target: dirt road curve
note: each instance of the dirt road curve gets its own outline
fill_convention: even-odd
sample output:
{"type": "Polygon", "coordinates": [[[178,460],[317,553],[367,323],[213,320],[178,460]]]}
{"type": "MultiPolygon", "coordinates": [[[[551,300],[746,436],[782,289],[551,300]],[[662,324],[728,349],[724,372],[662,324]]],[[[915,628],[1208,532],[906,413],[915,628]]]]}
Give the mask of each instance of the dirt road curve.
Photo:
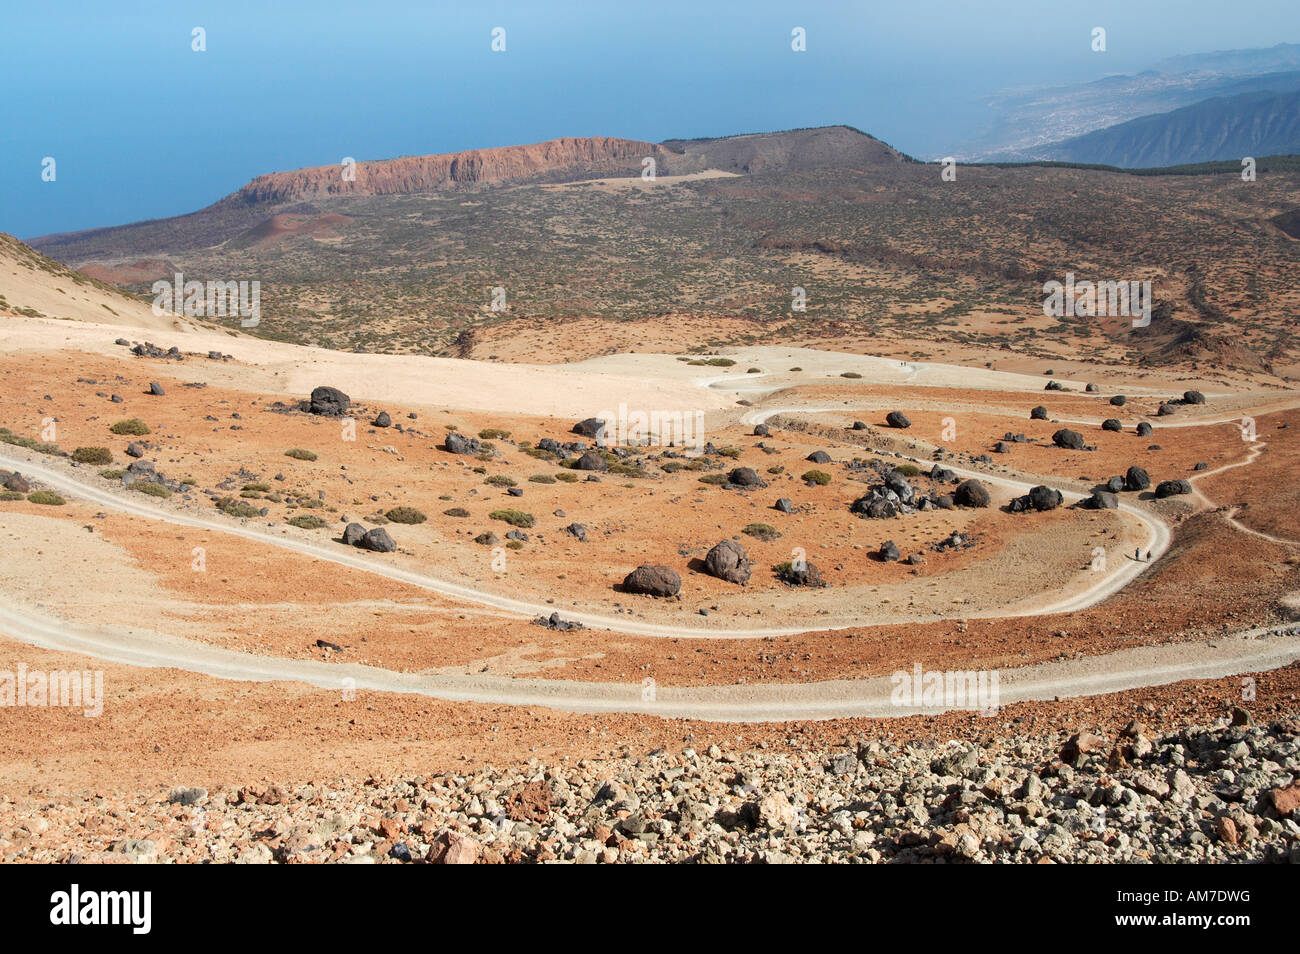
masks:
{"type": "MultiPolygon", "coordinates": [[[[637,713],[664,717],[743,722],[846,718],[886,718],[944,711],[948,708],[981,708],[976,705],[922,707],[895,703],[891,697],[896,685],[889,677],[779,685],[681,687],[654,685],[652,694],[640,685],[485,676],[446,671],[431,675],[404,673],[353,664],[281,659],[245,654],[137,629],[73,627],[39,611],[0,607],[0,630],[40,647],[74,652],[125,665],[173,668],[225,679],[245,681],[293,681],[338,691],[416,693],[451,701],[545,707],[576,713],[637,713]]],[[[1205,679],[1267,671],[1300,660],[1300,638],[1292,627],[1290,632],[1257,631],[1198,642],[1124,650],[1110,654],[998,671],[997,704],[1103,694],[1191,679],[1205,679]]]]}
{"type": "MultiPolygon", "coordinates": [[[[383,561],[383,557],[335,544],[325,546],[299,536],[292,528],[280,527],[274,530],[229,518],[209,518],[148,502],[142,495],[85,482],[74,475],[6,446],[0,457],[0,466],[15,469],[64,493],[133,516],[236,535],[399,581],[457,599],[493,608],[505,614],[532,617],[551,615],[554,606],[518,600],[394,566],[383,561]]],[[[1077,611],[1102,602],[1152,565],[1169,544],[1169,531],[1162,522],[1138,508],[1124,503],[1120,508],[1146,525],[1149,535],[1145,548],[1153,553],[1153,563],[1123,561],[1082,592],[1071,594],[1047,606],[1019,612],[995,609],[982,613],[961,612],[960,618],[1001,618],[1077,611]]],[[[564,612],[564,617],[593,628],[634,635],[678,638],[751,639],[804,633],[809,627],[731,628],[723,626],[697,627],[658,624],[573,610],[564,612]]],[[[1024,492],[1032,485],[1004,478],[970,474],[988,482],[1024,492]]],[[[843,629],[868,623],[852,619],[832,625],[818,625],[818,629],[843,629]]],[[[1082,495],[1066,493],[1068,500],[1082,495]]]]}

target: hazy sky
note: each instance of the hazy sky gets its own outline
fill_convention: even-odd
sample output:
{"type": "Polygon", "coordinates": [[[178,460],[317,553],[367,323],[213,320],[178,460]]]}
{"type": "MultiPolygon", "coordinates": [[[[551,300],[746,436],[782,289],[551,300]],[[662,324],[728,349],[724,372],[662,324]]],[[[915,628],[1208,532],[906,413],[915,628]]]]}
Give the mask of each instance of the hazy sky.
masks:
{"type": "Polygon", "coordinates": [[[0,18],[0,229],[24,237],[191,212],[235,190],[256,174],[313,165],[533,142],[560,136],[607,135],[653,140],[845,123],[859,127],[911,154],[931,156],[955,149],[988,118],[981,99],[1001,87],[1071,83],[1144,68],[1169,55],[1300,41],[1300,1],[1258,0],[1239,6],[1216,0],[928,0],[924,2],[726,2],[659,0],[620,2],[403,2],[376,0],[165,2],[8,3],[0,18]],[[1097,55],[1088,46],[1094,25],[1108,30],[1108,52],[1097,55]],[[791,51],[791,29],[806,29],[807,52],[791,51]],[[491,30],[506,29],[506,51],[491,52],[491,30]],[[191,30],[206,29],[206,52],[191,51],[191,30]],[[56,158],[56,181],[42,182],[42,159],[56,158]]]}

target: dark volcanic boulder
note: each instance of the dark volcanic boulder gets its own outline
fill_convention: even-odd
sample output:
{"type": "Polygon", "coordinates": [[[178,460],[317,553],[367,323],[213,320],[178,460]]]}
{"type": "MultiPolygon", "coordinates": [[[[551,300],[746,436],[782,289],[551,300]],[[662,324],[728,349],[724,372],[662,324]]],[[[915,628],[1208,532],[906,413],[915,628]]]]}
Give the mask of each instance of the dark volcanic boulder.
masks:
{"type": "Polygon", "coordinates": [[[1062,494],[1057,490],[1043,485],[1039,485],[1032,488],[1027,497],[1032,508],[1038,511],[1048,511],[1059,507],[1063,501],[1062,494]]]}
{"type": "Polygon", "coordinates": [[[849,508],[851,512],[862,517],[874,519],[885,519],[897,516],[899,512],[898,505],[887,497],[874,492],[855,499],[849,508]]]}
{"type": "Polygon", "coordinates": [[[1052,391],[1060,391],[1064,390],[1063,385],[1059,382],[1054,380],[1048,382],[1043,390],[1052,391]]]}
{"type": "Polygon", "coordinates": [[[733,583],[744,584],[749,580],[751,572],[751,563],[743,547],[736,541],[729,539],[720,542],[709,551],[705,559],[705,567],[710,575],[733,583]]]}
{"type": "Polygon", "coordinates": [[[381,411],[376,417],[373,422],[373,426],[380,428],[386,428],[391,426],[391,418],[387,411],[381,411]]]}
{"type": "Polygon", "coordinates": [[[829,463],[831,459],[830,455],[822,449],[809,454],[806,458],[807,461],[822,464],[829,463]]]}
{"type": "Polygon", "coordinates": [[[1151,435],[1153,430],[1151,425],[1147,422],[1140,422],[1136,427],[1136,432],[1139,437],[1147,437],[1151,435]]]}
{"type": "Polygon", "coordinates": [[[1070,449],[1083,449],[1084,445],[1084,441],[1082,435],[1075,431],[1063,428],[1054,433],[1052,439],[1054,444],[1059,447],[1070,449]]]}
{"type": "Polygon", "coordinates": [[[564,531],[577,539],[581,542],[586,542],[587,538],[587,527],[583,524],[575,522],[563,528],[564,531]]]}
{"type": "Polygon", "coordinates": [[[1031,409],[1030,416],[1031,420],[1048,420],[1048,414],[1047,409],[1043,406],[1037,406],[1031,409]]]}
{"type": "Polygon", "coordinates": [[[915,492],[908,482],[902,472],[896,469],[891,469],[885,477],[884,484],[887,489],[894,492],[903,504],[913,504],[915,497],[915,492]]]}
{"type": "Polygon", "coordinates": [[[465,455],[480,453],[482,447],[477,438],[467,437],[455,432],[448,432],[444,442],[445,449],[451,453],[465,455]]]}
{"type": "Polygon", "coordinates": [[[1155,496],[1162,499],[1172,496],[1192,493],[1192,487],[1189,481],[1182,479],[1164,480],[1158,484],[1155,491],[1155,496]]]}
{"type": "Polygon", "coordinates": [[[1175,409],[1173,405],[1166,403],[1162,403],[1158,409],[1157,416],[1168,416],[1175,413],[1175,409]]]}
{"type": "Polygon", "coordinates": [[[1113,396],[1109,399],[1109,403],[1114,406],[1124,406],[1127,401],[1126,395],[1118,394],[1113,396]]]}
{"type": "Polygon", "coordinates": [[[899,560],[901,556],[900,551],[894,541],[890,540],[884,542],[879,549],[878,554],[881,560],[888,562],[895,562],[899,560]]]}
{"type": "Polygon", "coordinates": [[[864,421],[859,420],[855,420],[852,425],[852,430],[859,431],[866,430],[867,426],[864,421]]]}
{"type": "Polygon", "coordinates": [[[1084,390],[1088,393],[1099,393],[1099,387],[1094,383],[1087,383],[1084,390]]]}
{"type": "Polygon", "coordinates": [[[886,422],[890,427],[897,428],[907,428],[911,426],[910,420],[902,412],[894,411],[886,414],[886,422]]]}
{"type": "Polygon", "coordinates": [[[383,527],[375,527],[366,532],[357,545],[361,548],[377,552],[395,552],[396,544],[383,527]]]}
{"type": "Polygon", "coordinates": [[[349,523],[345,528],[342,535],[342,539],[345,544],[352,546],[358,546],[366,533],[366,528],[362,525],[358,523],[349,523]]]}
{"type": "Polygon", "coordinates": [[[827,585],[815,564],[805,561],[794,561],[781,564],[777,567],[777,574],[779,579],[789,585],[796,586],[803,586],[822,587],[827,585]]]}
{"type": "Polygon", "coordinates": [[[678,572],[670,567],[659,565],[642,565],[627,575],[622,583],[626,592],[662,597],[676,596],[680,592],[681,581],[678,572]]]}
{"type": "Polygon", "coordinates": [[[325,386],[321,386],[314,389],[311,393],[309,407],[310,413],[319,415],[336,417],[344,415],[350,406],[350,399],[348,395],[336,388],[325,386]]]}
{"type": "Polygon", "coordinates": [[[608,470],[608,464],[603,456],[594,451],[588,451],[581,456],[573,467],[578,470],[589,471],[604,471],[608,470]]]}
{"type": "Polygon", "coordinates": [[[1135,465],[1128,468],[1125,478],[1125,489],[1131,491],[1139,491],[1144,490],[1150,487],[1150,478],[1148,472],[1143,468],[1135,465]]]}
{"type": "Polygon", "coordinates": [[[3,484],[4,488],[9,491],[25,494],[31,492],[31,486],[29,481],[16,471],[7,476],[3,484]]]}
{"type": "Polygon", "coordinates": [[[953,500],[956,505],[978,508],[984,508],[989,506],[991,497],[988,490],[979,480],[971,478],[958,485],[953,495],[953,500]]]}
{"type": "Polygon", "coordinates": [[[754,436],[765,437],[770,436],[770,428],[765,424],[758,424],[754,426],[753,434],[754,436]]]}
{"type": "Polygon", "coordinates": [[[165,395],[165,389],[156,381],[151,381],[149,387],[149,394],[157,396],[161,396],[165,395]]]}
{"type": "Polygon", "coordinates": [[[1117,419],[1110,418],[1103,421],[1101,427],[1104,431],[1118,432],[1122,432],[1122,423],[1117,419]]]}
{"type": "Polygon", "coordinates": [[[571,430],[572,432],[588,438],[599,438],[603,436],[605,425],[605,421],[595,417],[586,419],[575,424],[571,430]]]}
{"type": "Polygon", "coordinates": [[[762,487],[766,486],[757,473],[752,468],[744,467],[732,469],[728,474],[727,478],[729,482],[737,486],[746,487],[762,487]]]}
{"type": "Polygon", "coordinates": [[[1126,488],[1126,483],[1125,478],[1121,475],[1116,475],[1108,478],[1106,489],[1108,492],[1115,493],[1122,491],[1126,488]]]}
{"type": "Polygon", "coordinates": [[[1117,509],[1119,504],[1118,498],[1115,493],[1099,490],[1094,490],[1089,500],[1089,506],[1093,509],[1117,509]]]}
{"type": "Polygon", "coordinates": [[[1189,390],[1184,392],[1183,399],[1183,403],[1191,405],[1200,405],[1206,403],[1206,399],[1204,394],[1197,390],[1189,390]]]}
{"type": "Polygon", "coordinates": [[[789,498],[779,498],[774,505],[774,508],[780,512],[785,513],[791,513],[793,509],[792,504],[789,498]]]}

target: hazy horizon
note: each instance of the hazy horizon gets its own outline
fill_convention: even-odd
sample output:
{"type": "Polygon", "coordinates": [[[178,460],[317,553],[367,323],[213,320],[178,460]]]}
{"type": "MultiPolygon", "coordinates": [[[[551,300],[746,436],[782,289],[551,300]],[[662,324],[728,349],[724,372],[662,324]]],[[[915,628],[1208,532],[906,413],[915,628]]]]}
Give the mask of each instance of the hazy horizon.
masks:
{"type": "Polygon", "coordinates": [[[528,143],[568,136],[602,135],[656,141],[840,124],[855,126],[909,154],[924,157],[957,150],[988,121],[987,98],[1007,88],[1064,85],[1148,69],[1167,56],[1264,47],[1300,38],[1300,10],[1281,0],[1256,4],[1248,19],[1204,1],[1134,6],[1111,1],[1076,9],[1042,10],[1024,0],[1000,0],[995,11],[952,4],[910,9],[830,3],[814,11],[776,3],[657,6],[653,13],[564,2],[536,10],[493,2],[469,11],[438,5],[380,2],[361,8],[333,0],[302,12],[241,2],[226,5],[123,3],[111,12],[73,3],[10,11],[3,70],[9,93],[0,144],[0,175],[5,194],[0,230],[25,238],[182,214],[208,205],[260,174],[337,162],[346,155],[363,161],[528,143]],[[1092,53],[1088,34],[1096,24],[1108,29],[1108,52],[1092,53]],[[790,50],[791,28],[806,29],[807,51],[790,50]],[[41,181],[42,159],[57,160],[57,181],[41,181]],[[506,51],[491,51],[491,30],[506,29],[506,51]],[[206,30],[206,51],[190,49],[194,27],[206,30]]]}

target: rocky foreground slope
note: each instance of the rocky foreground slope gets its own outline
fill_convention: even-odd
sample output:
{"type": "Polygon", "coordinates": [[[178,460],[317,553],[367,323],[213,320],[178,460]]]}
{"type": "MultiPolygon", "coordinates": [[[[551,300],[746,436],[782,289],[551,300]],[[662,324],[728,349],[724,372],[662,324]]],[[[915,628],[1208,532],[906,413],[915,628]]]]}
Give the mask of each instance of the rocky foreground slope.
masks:
{"type": "Polygon", "coordinates": [[[711,746],[707,752],[658,750],[638,757],[395,779],[342,780],[291,787],[256,785],[213,792],[191,787],[128,800],[89,794],[77,802],[17,806],[9,797],[0,801],[0,860],[7,862],[353,862],[357,863],[644,862],[767,863],[812,862],[1300,862],[1300,719],[1251,726],[1246,712],[1236,709],[1231,723],[1150,738],[1133,722],[1118,737],[1012,738],[994,752],[961,741],[888,747],[876,742],[836,750],[814,749],[793,756],[754,750],[735,755],[711,746]]]}

